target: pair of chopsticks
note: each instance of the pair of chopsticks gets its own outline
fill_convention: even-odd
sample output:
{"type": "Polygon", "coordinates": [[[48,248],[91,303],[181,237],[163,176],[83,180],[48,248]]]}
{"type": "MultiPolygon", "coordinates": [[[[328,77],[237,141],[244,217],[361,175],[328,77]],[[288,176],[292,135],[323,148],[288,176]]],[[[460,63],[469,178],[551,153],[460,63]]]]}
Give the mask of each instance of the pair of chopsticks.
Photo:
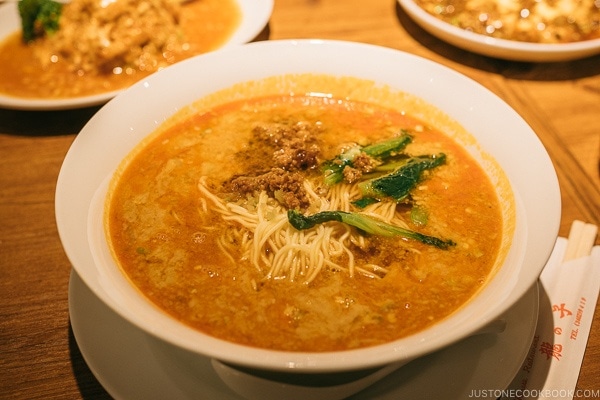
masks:
{"type": "Polygon", "coordinates": [[[591,250],[594,245],[598,231],[598,227],[594,224],[586,223],[578,220],[574,220],[571,226],[569,234],[567,246],[563,260],[564,261],[572,260],[587,256],[591,253],[591,250]]]}

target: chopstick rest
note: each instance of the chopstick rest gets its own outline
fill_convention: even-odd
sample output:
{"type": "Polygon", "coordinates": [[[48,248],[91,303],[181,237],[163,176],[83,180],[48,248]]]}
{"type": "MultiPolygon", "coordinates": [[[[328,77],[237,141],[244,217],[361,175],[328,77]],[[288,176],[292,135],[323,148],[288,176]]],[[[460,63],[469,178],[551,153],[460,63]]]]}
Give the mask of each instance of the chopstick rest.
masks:
{"type": "Polygon", "coordinates": [[[564,238],[558,238],[553,252],[540,277],[540,307],[537,326],[529,352],[520,370],[508,388],[502,391],[501,399],[571,399],[576,395],[584,395],[576,392],[576,385],[586,346],[600,288],[600,246],[592,247],[598,231],[597,226],[576,221],[572,225],[568,240],[564,238]]]}

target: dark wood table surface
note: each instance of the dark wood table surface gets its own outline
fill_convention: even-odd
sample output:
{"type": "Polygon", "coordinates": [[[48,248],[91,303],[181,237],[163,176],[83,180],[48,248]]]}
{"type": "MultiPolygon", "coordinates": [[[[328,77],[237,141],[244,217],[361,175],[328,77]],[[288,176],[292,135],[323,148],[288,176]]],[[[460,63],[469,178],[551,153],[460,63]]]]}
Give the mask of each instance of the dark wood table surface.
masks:
{"type": "MultiPolygon", "coordinates": [[[[61,247],[54,216],[54,192],[61,163],[77,133],[98,108],[94,107],[79,110],[43,112],[0,109],[0,399],[105,399],[110,397],[94,377],[84,361],[73,337],[68,315],[68,285],[71,266],[61,247]]],[[[559,235],[567,237],[572,221],[576,219],[600,225],[600,55],[574,61],[548,64],[513,62],[476,55],[451,46],[428,34],[411,21],[394,0],[276,0],[271,20],[257,40],[300,38],[340,39],[375,44],[410,52],[450,67],[476,80],[506,101],[531,125],[547,149],[557,171],[562,193],[562,216],[559,235]]],[[[600,388],[600,307],[598,305],[576,389],[598,394],[600,388]]]]}

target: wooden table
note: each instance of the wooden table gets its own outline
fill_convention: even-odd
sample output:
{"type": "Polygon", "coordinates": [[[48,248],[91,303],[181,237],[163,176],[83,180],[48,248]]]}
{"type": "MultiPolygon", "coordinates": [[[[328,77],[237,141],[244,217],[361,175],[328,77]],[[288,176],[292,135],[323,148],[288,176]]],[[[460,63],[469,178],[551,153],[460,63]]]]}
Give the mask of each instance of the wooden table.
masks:
{"type": "MultiPolygon", "coordinates": [[[[54,218],[54,190],[62,160],[77,133],[98,108],[50,112],[29,112],[0,109],[0,399],[104,399],[109,397],[85,364],[74,340],[68,317],[68,283],[71,266],[61,247],[54,218]]],[[[431,36],[414,24],[393,0],[277,0],[271,20],[258,39],[319,38],[347,40],[375,44],[410,52],[453,68],[479,82],[501,97],[529,123],[545,145],[556,167],[562,191],[562,217],[559,235],[567,236],[572,221],[576,219],[600,225],[600,188],[599,165],[600,133],[600,56],[565,63],[543,64],[510,62],[472,54],[451,46],[431,36]]],[[[577,388],[599,392],[600,387],[600,307],[598,305],[577,388]]]]}

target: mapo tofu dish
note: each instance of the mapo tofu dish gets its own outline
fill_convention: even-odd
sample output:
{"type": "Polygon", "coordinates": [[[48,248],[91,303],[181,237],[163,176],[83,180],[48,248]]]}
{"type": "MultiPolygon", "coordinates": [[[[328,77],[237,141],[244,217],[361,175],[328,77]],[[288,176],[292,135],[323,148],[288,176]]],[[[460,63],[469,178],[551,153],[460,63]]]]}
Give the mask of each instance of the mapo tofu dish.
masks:
{"type": "Polygon", "coordinates": [[[415,0],[417,4],[429,13],[438,18],[453,25],[471,32],[502,39],[538,43],[566,43],[582,41],[600,38],[600,3],[596,0],[503,0],[499,1],[485,0],[415,0]]]}

